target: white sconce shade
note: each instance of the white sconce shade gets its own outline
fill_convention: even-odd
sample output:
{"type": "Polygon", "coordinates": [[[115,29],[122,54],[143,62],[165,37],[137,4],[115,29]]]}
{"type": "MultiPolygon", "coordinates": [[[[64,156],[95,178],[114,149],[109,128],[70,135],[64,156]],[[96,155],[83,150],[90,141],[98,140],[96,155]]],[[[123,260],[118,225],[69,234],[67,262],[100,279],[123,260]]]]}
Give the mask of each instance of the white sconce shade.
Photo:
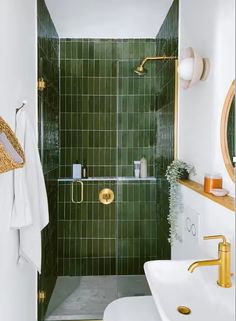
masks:
{"type": "Polygon", "coordinates": [[[205,80],[207,77],[209,73],[210,66],[209,59],[205,58],[202,58],[193,48],[189,47],[190,48],[185,49],[181,58],[179,65],[178,71],[180,79],[180,86],[185,89],[186,89],[192,86],[197,82],[200,80],[205,80]]]}
{"type": "Polygon", "coordinates": [[[180,63],[178,69],[179,76],[184,80],[190,81],[192,79],[193,73],[194,63],[194,59],[192,58],[184,58],[180,63]]]}

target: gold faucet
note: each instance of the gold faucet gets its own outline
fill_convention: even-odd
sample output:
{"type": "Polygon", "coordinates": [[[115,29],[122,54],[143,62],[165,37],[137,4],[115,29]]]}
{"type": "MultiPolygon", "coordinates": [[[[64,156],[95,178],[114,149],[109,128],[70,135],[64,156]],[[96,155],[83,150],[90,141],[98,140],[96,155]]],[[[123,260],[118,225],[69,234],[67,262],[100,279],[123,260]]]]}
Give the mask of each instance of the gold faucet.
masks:
{"type": "Polygon", "coordinates": [[[227,242],[225,236],[221,235],[215,235],[213,236],[206,236],[205,235],[204,240],[217,239],[222,239],[222,242],[219,242],[218,249],[218,259],[212,260],[198,261],[193,263],[189,266],[188,271],[192,273],[197,267],[218,265],[219,266],[218,271],[218,279],[217,284],[222,287],[229,288],[232,286],[231,277],[231,247],[230,243],[227,242]]]}

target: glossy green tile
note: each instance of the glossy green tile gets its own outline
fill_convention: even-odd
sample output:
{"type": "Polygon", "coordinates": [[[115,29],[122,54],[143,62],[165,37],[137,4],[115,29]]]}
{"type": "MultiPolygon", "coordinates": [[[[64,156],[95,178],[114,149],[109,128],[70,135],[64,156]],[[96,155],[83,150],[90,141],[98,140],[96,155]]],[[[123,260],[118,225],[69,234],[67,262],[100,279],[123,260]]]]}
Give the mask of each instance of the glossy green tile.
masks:
{"type": "MultiPolygon", "coordinates": [[[[163,155],[171,155],[172,131],[168,129],[174,124],[171,112],[174,97],[172,91],[174,83],[172,79],[173,66],[160,67],[160,73],[157,73],[157,63],[147,64],[148,74],[144,79],[133,74],[133,69],[145,55],[161,54],[170,50],[177,52],[177,45],[174,27],[169,22],[176,15],[177,6],[170,13],[156,39],[106,40],[73,40],[72,44],[61,43],[63,53],[61,61],[61,67],[63,71],[61,104],[63,112],[68,112],[70,116],[62,115],[61,122],[61,148],[61,175],[71,172],[72,158],[65,155],[78,155],[81,162],[86,159],[91,176],[103,176],[116,175],[133,176],[133,160],[140,159],[143,154],[147,157],[149,175],[159,174],[157,164],[163,155]],[[168,146],[160,139],[164,135],[169,135],[168,146]],[[70,60],[76,53],[77,57],[66,66],[64,58],[70,60]],[[158,140],[158,149],[154,148],[158,140]],[[66,77],[73,78],[66,81],[66,77]]],[[[69,241],[71,251],[70,255],[75,257],[71,264],[59,251],[58,270],[64,275],[87,274],[130,274],[143,273],[143,263],[150,259],[169,258],[168,231],[166,220],[168,213],[168,194],[163,192],[159,198],[162,188],[150,183],[133,184],[121,183],[117,185],[111,183],[117,194],[117,198],[113,206],[104,208],[98,201],[99,189],[108,185],[104,183],[85,184],[85,203],[80,206],[73,206],[69,203],[59,211],[59,218],[77,221],[72,229],[70,224],[65,227],[65,233],[69,232],[75,237],[65,239],[66,249],[69,241]],[[118,242],[118,254],[116,251],[118,242]],[[117,233],[119,237],[115,240],[117,233]]],[[[63,183],[63,192],[59,194],[59,205],[68,202],[69,185],[63,183]]]]}
{"type": "MultiPolygon", "coordinates": [[[[37,3],[38,26],[37,24],[38,40],[38,78],[43,77],[47,82],[48,86],[46,94],[39,91],[38,100],[38,104],[39,108],[38,112],[39,146],[44,145],[43,154],[40,149],[41,158],[47,191],[50,218],[50,222],[42,233],[42,272],[38,279],[38,288],[47,291],[47,298],[44,305],[39,305],[38,314],[38,319],[42,321],[46,312],[47,306],[56,281],[57,273],[57,244],[58,239],[57,222],[57,211],[58,207],[57,198],[57,179],[59,175],[59,39],[56,31],[44,1],[38,0],[37,3]],[[45,107],[42,115],[40,105],[45,107]],[[43,134],[41,131],[43,126],[43,134]]],[[[62,65],[62,73],[65,73],[65,65],[62,65]]],[[[61,58],[66,54],[63,49],[61,58]]]]}

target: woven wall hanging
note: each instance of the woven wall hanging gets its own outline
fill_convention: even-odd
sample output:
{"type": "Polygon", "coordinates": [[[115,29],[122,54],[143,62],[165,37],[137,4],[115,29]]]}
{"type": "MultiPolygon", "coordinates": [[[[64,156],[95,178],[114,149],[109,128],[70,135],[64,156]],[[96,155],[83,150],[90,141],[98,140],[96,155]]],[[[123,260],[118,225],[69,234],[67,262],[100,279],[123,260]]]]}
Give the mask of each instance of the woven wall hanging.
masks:
{"type": "Polygon", "coordinates": [[[14,169],[21,168],[24,166],[25,162],[25,157],[24,152],[17,138],[12,130],[2,117],[0,117],[0,173],[8,172],[9,171],[14,169]]]}

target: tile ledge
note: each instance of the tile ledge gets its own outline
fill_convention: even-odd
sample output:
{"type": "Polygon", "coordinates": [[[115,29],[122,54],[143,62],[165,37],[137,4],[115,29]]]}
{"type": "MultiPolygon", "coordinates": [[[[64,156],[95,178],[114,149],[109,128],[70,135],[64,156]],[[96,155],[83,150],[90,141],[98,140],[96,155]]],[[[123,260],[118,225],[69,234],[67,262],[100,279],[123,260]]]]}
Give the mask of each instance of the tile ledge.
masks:
{"type": "Polygon", "coordinates": [[[209,193],[204,192],[203,185],[200,184],[194,181],[188,180],[180,180],[179,183],[189,188],[207,198],[215,202],[232,211],[235,212],[235,200],[233,197],[229,196],[217,197],[209,193]]]}
{"type": "Polygon", "coordinates": [[[70,178],[59,178],[58,181],[61,182],[68,182],[85,181],[83,182],[90,181],[155,181],[158,179],[155,177],[137,178],[133,177],[111,177],[105,176],[107,177],[91,177],[85,178],[75,179],[68,177],[70,178]]]}

